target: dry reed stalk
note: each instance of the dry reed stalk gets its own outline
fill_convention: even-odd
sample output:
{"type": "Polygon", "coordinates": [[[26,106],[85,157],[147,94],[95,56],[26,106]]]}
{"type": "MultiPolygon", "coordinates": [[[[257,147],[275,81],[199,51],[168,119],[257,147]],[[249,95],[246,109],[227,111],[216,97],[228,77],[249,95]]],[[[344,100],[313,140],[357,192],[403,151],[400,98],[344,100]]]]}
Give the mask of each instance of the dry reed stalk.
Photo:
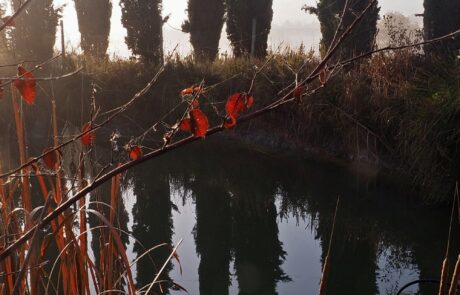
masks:
{"type": "MultiPolygon", "coordinates": [[[[84,197],[79,200],[79,206],[80,212],[79,216],[80,230],[80,238],[79,236],[80,244],[79,242],[81,256],[82,256],[80,268],[86,272],[85,281],[85,288],[88,294],[90,294],[89,287],[89,277],[87,276],[89,268],[87,264],[89,260],[87,254],[88,248],[87,233],[86,235],[87,229],[86,211],[82,209],[86,206],[86,197],[84,197]]],[[[78,177],[79,188],[82,189],[84,185],[85,168],[83,159],[83,155],[81,152],[80,157],[80,161],[78,177]]]]}
{"type": "Polygon", "coordinates": [[[328,277],[330,268],[329,263],[329,256],[328,254],[325,258],[324,266],[323,267],[319,290],[318,295],[324,295],[325,293],[325,289],[327,282],[328,277]]]}
{"type": "Polygon", "coordinates": [[[460,255],[459,255],[457,260],[452,278],[448,295],[455,295],[457,292],[457,288],[460,278],[460,255]]]}
{"type": "Polygon", "coordinates": [[[456,184],[455,190],[452,207],[450,220],[448,234],[446,250],[445,257],[442,266],[441,276],[440,281],[438,295],[442,295],[447,294],[448,288],[449,265],[448,261],[449,259],[449,254],[451,237],[454,217],[454,214],[456,205],[456,201],[459,197],[458,182],[456,184]]]}
{"type": "MultiPolygon", "coordinates": [[[[0,191],[1,201],[3,205],[2,212],[2,217],[4,224],[4,234],[8,234],[9,232],[9,226],[5,223],[8,219],[8,215],[10,211],[11,205],[8,199],[7,198],[7,192],[6,192],[4,184],[3,179],[0,179],[0,191]]],[[[5,287],[8,289],[10,294],[14,287],[13,275],[12,277],[11,273],[12,275],[12,262],[10,257],[9,257],[5,260],[4,265],[5,272],[10,275],[8,275],[6,280],[7,280],[6,285],[3,285],[1,294],[3,294],[3,291],[5,287]]],[[[0,162],[0,173],[2,173],[2,167],[0,162]]],[[[6,245],[2,245],[3,249],[6,245]]]]}
{"type": "Polygon", "coordinates": [[[159,271],[158,271],[156,275],[151,283],[144,286],[140,289],[139,290],[140,294],[145,293],[143,294],[150,294],[150,292],[154,285],[158,283],[160,288],[160,292],[163,293],[163,291],[161,285],[161,281],[159,281],[159,278],[166,267],[173,257],[177,256],[177,250],[183,241],[183,239],[180,239],[176,245],[172,250],[170,254],[163,264],[159,271]],[[144,289],[147,288],[147,289],[144,293],[143,288],[144,289]]]}
{"type": "MultiPolygon", "coordinates": [[[[12,272],[13,274],[13,269],[12,265],[11,258],[7,258],[5,261],[5,269],[7,274],[8,272],[7,279],[7,288],[9,291],[10,294],[14,288],[14,284],[13,277],[12,272]]],[[[3,293],[4,292],[0,293],[3,294],[3,293]]]]}
{"type": "MultiPolygon", "coordinates": [[[[108,273],[106,273],[107,279],[107,289],[111,289],[114,288],[113,283],[114,266],[113,263],[115,259],[114,258],[118,256],[114,254],[116,250],[114,243],[113,245],[113,239],[111,231],[109,234],[107,260],[108,266],[107,264],[108,273]]],[[[117,204],[118,198],[117,198],[119,191],[121,178],[119,174],[112,178],[111,189],[110,211],[109,218],[109,222],[113,227],[117,210],[117,204]]]]}
{"type": "MultiPolygon", "coordinates": [[[[56,180],[54,189],[54,195],[56,204],[60,204],[62,201],[62,196],[61,192],[62,186],[60,175],[59,173],[60,169],[60,158],[58,157],[55,165],[54,170],[56,174],[56,180]]],[[[73,273],[71,269],[69,270],[69,266],[71,265],[69,257],[66,256],[64,260],[65,263],[61,264],[62,275],[63,277],[64,286],[68,286],[69,281],[75,285],[73,278],[73,273]]],[[[56,114],[56,106],[54,98],[52,100],[52,115],[53,137],[53,141],[54,147],[58,145],[57,117],[56,114]]],[[[61,225],[64,221],[64,216],[58,217],[58,221],[61,225]]],[[[65,240],[62,235],[58,233],[57,235],[62,237],[63,245],[65,245],[65,240]]],[[[67,293],[67,289],[68,288],[64,287],[64,293],[67,293]]],[[[59,233],[60,231],[63,229],[59,229],[59,233]]]]}
{"type": "MultiPolygon", "coordinates": [[[[25,164],[27,160],[24,137],[24,130],[22,114],[18,105],[16,89],[11,84],[11,95],[12,103],[15,119],[17,137],[20,160],[21,165],[25,164]]],[[[32,212],[32,207],[29,188],[29,181],[27,177],[21,177],[21,194],[23,206],[27,212],[32,212]]],[[[29,250],[27,246],[21,247],[21,249],[19,256],[19,265],[22,265],[24,261],[25,250],[29,250]]],[[[25,292],[26,278],[24,278],[18,291],[22,294],[25,292]]],[[[27,175],[27,168],[21,170],[22,175],[27,175]]]]}
{"type": "MultiPolygon", "coordinates": [[[[10,210],[10,205],[7,201],[6,195],[7,196],[3,179],[0,179],[0,194],[2,205],[3,203],[2,213],[5,213],[10,210]]],[[[0,173],[2,173],[2,166],[0,162],[0,173]]],[[[3,220],[6,221],[6,219],[3,220]]]]}
{"type": "MultiPolygon", "coordinates": [[[[87,236],[86,231],[87,229],[86,224],[87,224],[86,217],[86,213],[83,209],[86,205],[86,197],[84,197],[79,200],[80,218],[80,248],[82,253],[87,253],[87,236]]],[[[83,153],[81,153],[79,163],[80,161],[78,179],[80,189],[84,188],[85,186],[84,177],[85,179],[85,168],[83,158],[83,153]]]]}
{"type": "MultiPolygon", "coordinates": [[[[79,252],[77,247],[73,247],[72,250],[71,255],[67,255],[67,265],[64,265],[64,271],[66,271],[68,275],[69,281],[69,285],[67,286],[69,294],[81,294],[77,291],[82,289],[78,287],[81,286],[81,281],[78,280],[78,273],[83,273],[78,269],[80,266],[81,256],[79,252]]],[[[66,238],[66,243],[73,241],[75,246],[77,245],[77,241],[71,227],[69,226],[71,219],[65,217],[65,223],[64,227],[66,238]]]]}
{"type": "MultiPolygon", "coordinates": [[[[109,220],[105,217],[99,212],[95,210],[91,209],[87,209],[88,212],[92,214],[96,217],[109,229],[116,247],[117,247],[120,261],[124,266],[126,270],[127,278],[127,292],[125,293],[132,294],[138,294],[134,281],[132,272],[130,268],[130,264],[126,253],[126,249],[121,239],[119,234],[119,230],[112,226],[109,220]]],[[[104,256],[101,252],[101,261],[104,256]]],[[[103,243],[104,240],[100,239],[101,242],[103,243]]],[[[101,263],[101,267],[105,265],[101,263]]]]}
{"type": "Polygon", "coordinates": [[[446,257],[443,261],[442,266],[441,277],[440,282],[438,295],[442,295],[446,294],[448,283],[448,271],[449,273],[448,266],[448,258],[446,257]]]}
{"type": "MultiPolygon", "coordinates": [[[[60,204],[62,200],[62,189],[61,191],[62,186],[60,168],[60,157],[57,157],[57,160],[55,165],[56,181],[56,192],[57,190],[56,198],[55,200],[57,204],[60,204]]],[[[54,146],[58,146],[59,145],[58,136],[57,119],[56,112],[56,104],[54,98],[52,100],[52,114],[53,136],[53,142],[54,146]]]]}
{"type": "Polygon", "coordinates": [[[331,232],[329,241],[328,250],[326,255],[324,264],[321,277],[319,291],[318,290],[318,295],[324,295],[330,270],[330,264],[329,259],[332,247],[333,236],[335,228],[336,219],[339,206],[340,196],[337,199],[336,206],[334,214],[331,232]]]}
{"type": "MultiPolygon", "coordinates": [[[[88,286],[87,273],[85,267],[84,259],[85,255],[78,253],[74,253],[75,263],[69,254],[64,260],[67,262],[62,265],[63,279],[66,275],[69,285],[65,284],[65,288],[70,287],[69,294],[76,294],[78,289],[80,292],[88,286]]],[[[55,200],[57,204],[61,203],[63,199],[62,191],[64,186],[62,183],[62,172],[61,168],[60,157],[58,156],[54,169],[56,174],[55,191],[55,200]]],[[[56,103],[54,97],[52,99],[52,112],[53,134],[53,143],[55,147],[59,145],[58,135],[56,103]]],[[[64,222],[64,229],[67,237],[71,240],[75,239],[72,229],[72,225],[64,212],[62,216],[58,219],[60,223],[64,222]]]]}
{"type": "MultiPolygon", "coordinates": [[[[16,92],[15,88],[11,85],[11,93],[13,110],[15,115],[15,119],[17,136],[19,153],[20,157],[20,161],[21,165],[27,162],[27,158],[26,153],[24,137],[24,130],[22,114],[18,105],[16,92]]],[[[29,182],[27,177],[22,177],[22,198],[24,207],[29,213],[32,209],[32,206],[30,198],[29,182]]],[[[27,169],[24,169],[21,171],[23,175],[27,175],[27,169]]]]}
{"type": "MultiPolygon", "coordinates": [[[[17,264],[16,266],[15,260],[24,253],[20,251],[23,248],[19,249],[19,254],[14,253],[6,258],[6,265],[8,273],[8,286],[10,295],[14,288],[14,274],[16,271],[17,264]]],[[[8,192],[7,203],[9,204],[9,208],[11,208],[11,204],[13,204],[13,197],[15,193],[19,182],[16,178],[8,187],[8,192]]],[[[6,224],[6,227],[13,233],[18,233],[22,231],[19,223],[14,216],[11,221],[6,224]]]]}
{"type": "MultiPolygon", "coordinates": [[[[27,271],[29,263],[29,258],[36,257],[37,250],[36,252],[35,246],[37,243],[40,235],[38,227],[35,227],[34,233],[32,238],[30,242],[29,249],[22,265],[16,279],[15,285],[13,291],[12,295],[20,295],[19,291],[21,283],[23,279],[27,280],[26,275],[27,277],[27,271]]],[[[43,219],[46,215],[46,213],[51,203],[51,195],[49,195],[40,213],[38,220],[38,224],[43,223],[43,219]]],[[[31,284],[31,294],[38,294],[38,284],[35,286],[33,286],[36,282],[32,281],[31,284]]],[[[30,269],[31,273],[31,279],[33,279],[33,274],[32,269],[30,269]]],[[[38,276],[38,271],[34,274],[37,275],[37,281],[38,282],[39,277],[38,276]]]]}
{"type": "MultiPolygon", "coordinates": [[[[60,228],[58,223],[57,221],[53,221],[50,223],[54,233],[54,238],[58,249],[60,252],[64,248],[66,243],[64,239],[64,237],[62,233],[62,228],[60,228]]],[[[40,171],[38,167],[34,166],[36,167],[38,183],[41,189],[42,195],[45,199],[49,192],[44,179],[42,175],[40,175],[40,171]]],[[[61,272],[64,284],[65,285],[67,285],[68,280],[68,276],[66,270],[65,272],[65,268],[67,263],[67,257],[63,259],[64,264],[62,262],[61,268],[61,272]]],[[[42,253],[47,247],[47,245],[42,245],[42,253]]],[[[53,211],[50,207],[49,212],[53,211]]],[[[53,187],[52,189],[53,193],[55,191],[53,187]]]]}

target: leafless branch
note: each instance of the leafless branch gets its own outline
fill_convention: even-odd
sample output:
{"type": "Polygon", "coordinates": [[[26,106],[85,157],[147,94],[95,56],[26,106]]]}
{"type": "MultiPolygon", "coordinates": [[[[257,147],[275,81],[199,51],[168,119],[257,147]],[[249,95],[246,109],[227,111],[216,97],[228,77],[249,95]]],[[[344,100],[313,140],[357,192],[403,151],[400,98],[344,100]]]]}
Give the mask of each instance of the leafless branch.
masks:
{"type": "MultiPolygon", "coordinates": [[[[50,63],[60,57],[63,54],[59,54],[37,65],[32,69],[28,72],[34,72],[40,69],[45,65],[50,63]]],[[[21,80],[25,80],[27,79],[22,77],[26,74],[20,75],[22,76],[11,78],[4,78],[2,79],[7,79],[7,81],[1,84],[0,83],[0,87],[3,87],[12,83],[12,81],[19,79],[21,80]]]]}
{"type": "MultiPolygon", "coordinates": [[[[57,76],[45,77],[35,77],[34,80],[39,81],[53,81],[58,80],[76,75],[77,74],[83,70],[83,67],[80,67],[75,70],[71,72],[57,76]]],[[[1,84],[0,83],[0,87],[3,87],[7,85],[11,84],[12,81],[17,80],[30,80],[30,78],[24,78],[21,76],[19,77],[10,77],[0,78],[0,82],[1,81],[7,80],[8,81],[1,84]]]]}
{"type": "Polygon", "coordinates": [[[0,32],[4,30],[9,24],[15,20],[15,18],[19,16],[22,12],[33,0],[27,0],[20,6],[10,18],[1,25],[0,26],[0,32]]]}
{"type": "Polygon", "coordinates": [[[76,135],[72,138],[50,149],[38,156],[30,159],[30,160],[18,167],[6,173],[0,175],[0,178],[8,177],[35,163],[47,155],[53,153],[58,150],[74,142],[87,134],[91,133],[97,130],[111,122],[114,119],[123,113],[127,109],[136,101],[147,93],[157,80],[165,68],[164,64],[157,72],[156,74],[144,88],[137,93],[127,102],[121,106],[116,109],[107,119],[100,123],[91,124],[91,128],[83,132],[76,135]]]}

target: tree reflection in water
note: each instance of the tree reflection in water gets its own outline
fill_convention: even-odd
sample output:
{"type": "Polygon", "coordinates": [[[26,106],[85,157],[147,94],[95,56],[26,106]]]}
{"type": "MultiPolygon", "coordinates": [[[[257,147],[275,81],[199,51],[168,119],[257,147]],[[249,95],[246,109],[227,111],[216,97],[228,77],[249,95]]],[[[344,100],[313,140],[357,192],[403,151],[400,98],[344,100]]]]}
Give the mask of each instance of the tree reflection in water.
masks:
{"type": "MultiPolygon", "coordinates": [[[[232,259],[240,294],[276,294],[280,284],[289,284],[290,270],[284,268],[283,263],[290,253],[285,253],[279,237],[278,218],[310,221],[314,238],[320,241],[322,256],[314,258],[322,261],[327,250],[336,198],[341,194],[341,203],[331,257],[331,269],[327,290],[329,294],[353,293],[358,295],[377,294],[404,284],[403,278],[395,277],[388,282],[382,277],[387,273],[409,268],[425,277],[437,277],[442,259],[448,219],[443,208],[425,208],[396,192],[378,178],[359,179],[344,167],[313,162],[293,157],[274,157],[236,147],[214,146],[208,142],[203,145],[197,144],[157,159],[136,169],[133,173],[134,191],[138,200],[133,209],[134,233],[147,247],[163,242],[171,242],[173,227],[171,211],[174,206],[170,200],[170,184],[172,180],[179,186],[191,193],[185,195],[194,199],[196,208],[196,223],[194,231],[196,250],[200,257],[198,268],[200,294],[229,294],[232,259]]],[[[144,285],[152,280],[155,269],[148,260],[143,259],[137,266],[139,286],[144,285]]],[[[160,265],[169,254],[166,248],[164,252],[155,252],[155,262],[160,265]]],[[[318,279],[300,278],[308,281],[309,290],[317,290],[318,279]]],[[[169,279],[170,265],[164,273],[163,279],[169,279]]],[[[452,246],[458,254],[459,244],[457,239],[452,246]]],[[[304,294],[293,287],[292,294],[304,294]]],[[[140,255],[144,251],[135,247],[136,254],[140,255]]],[[[300,255],[311,255],[306,251],[300,255]]]]}
{"type": "Polygon", "coordinates": [[[193,185],[193,194],[195,198],[196,206],[196,217],[195,236],[196,250],[200,257],[200,263],[198,268],[199,278],[200,294],[205,295],[221,294],[224,295],[228,294],[230,279],[230,275],[229,266],[231,258],[231,215],[230,196],[223,187],[216,183],[210,175],[195,175],[196,179],[193,185]]]}
{"type": "MultiPolygon", "coordinates": [[[[172,203],[170,199],[170,192],[169,175],[162,162],[156,162],[160,165],[144,165],[133,171],[132,178],[133,191],[137,200],[133,208],[133,234],[142,244],[145,248],[136,243],[134,246],[134,251],[138,256],[143,254],[145,250],[160,244],[165,243],[171,244],[171,238],[173,233],[172,212],[172,203]]],[[[161,247],[149,253],[150,257],[145,257],[137,263],[137,282],[139,288],[151,283],[161,267],[167,259],[170,253],[171,249],[167,247],[161,247]]],[[[154,292],[169,294],[170,283],[163,283],[155,285],[154,292]]],[[[169,262],[158,279],[166,282],[170,281],[169,273],[173,265],[169,262]]]]}

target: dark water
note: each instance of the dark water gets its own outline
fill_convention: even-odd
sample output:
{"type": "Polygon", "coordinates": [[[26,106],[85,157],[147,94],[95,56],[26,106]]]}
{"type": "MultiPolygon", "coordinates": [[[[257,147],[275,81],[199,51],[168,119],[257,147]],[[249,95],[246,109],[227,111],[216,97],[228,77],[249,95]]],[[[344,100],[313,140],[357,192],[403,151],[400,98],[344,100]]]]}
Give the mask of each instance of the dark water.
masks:
{"type": "MultiPolygon", "coordinates": [[[[399,287],[417,278],[438,278],[441,263],[445,250],[448,228],[449,210],[425,207],[396,192],[390,185],[378,180],[372,172],[356,174],[350,168],[315,162],[296,157],[271,155],[244,148],[231,148],[208,141],[174,152],[143,165],[128,173],[124,181],[123,197],[126,214],[124,218],[128,228],[146,249],[165,241],[174,244],[183,239],[179,252],[183,270],[182,275],[176,261],[168,265],[161,279],[175,281],[193,294],[211,295],[228,294],[279,294],[302,295],[317,294],[323,262],[327,249],[337,195],[342,196],[332,248],[330,273],[326,294],[395,294],[399,287]]],[[[134,269],[138,285],[143,286],[151,282],[157,270],[149,259],[142,259],[134,269]]],[[[143,253],[145,249],[131,239],[127,247],[131,260],[143,253]]],[[[169,249],[163,248],[152,252],[158,268],[168,255],[169,249]]],[[[413,287],[408,294],[437,294],[434,287],[413,287]]],[[[459,253],[458,227],[454,227],[453,253],[459,253]]],[[[180,294],[164,283],[164,291],[174,294],[180,294]]]]}

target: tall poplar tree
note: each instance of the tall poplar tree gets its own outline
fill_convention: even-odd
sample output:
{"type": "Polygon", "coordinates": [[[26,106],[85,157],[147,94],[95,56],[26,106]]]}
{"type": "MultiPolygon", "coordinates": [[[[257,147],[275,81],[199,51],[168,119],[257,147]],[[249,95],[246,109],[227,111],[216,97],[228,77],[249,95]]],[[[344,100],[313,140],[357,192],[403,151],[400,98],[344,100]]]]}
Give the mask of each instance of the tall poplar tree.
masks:
{"type": "Polygon", "coordinates": [[[197,60],[206,60],[211,61],[216,58],[218,51],[218,47],[224,21],[225,8],[224,5],[224,0],[188,0],[188,20],[186,20],[182,26],[184,32],[190,33],[190,41],[193,47],[194,55],[197,60]]]}
{"type": "MultiPolygon", "coordinates": [[[[425,40],[433,39],[460,29],[460,0],[424,0],[424,36],[425,40]]],[[[425,46],[425,51],[432,52],[453,52],[460,49],[460,38],[458,38],[445,40],[444,42],[425,46]]]]}
{"type": "MultiPolygon", "coordinates": [[[[53,56],[54,48],[56,37],[56,29],[60,15],[60,11],[54,7],[52,0],[37,0],[31,2],[23,12],[15,19],[16,27],[12,32],[12,52],[16,55],[16,59],[35,60],[41,61],[49,58],[53,56]]],[[[19,8],[24,1],[18,0],[12,0],[12,5],[15,11],[19,8]]]]}
{"type": "Polygon", "coordinates": [[[162,63],[163,59],[163,36],[162,32],[163,20],[161,15],[162,5],[162,0],[120,0],[120,5],[122,9],[122,24],[127,30],[126,44],[135,56],[138,56],[144,63],[156,65],[162,63]]]}
{"type": "Polygon", "coordinates": [[[81,36],[81,47],[83,50],[85,55],[95,57],[104,57],[108,48],[110,29],[110,20],[112,13],[112,5],[111,0],[74,0],[78,19],[78,23],[81,36]]]}
{"type": "Polygon", "coordinates": [[[273,14],[272,5],[273,0],[226,0],[227,18],[227,34],[232,46],[234,55],[238,57],[250,54],[252,45],[254,45],[254,57],[265,57],[267,53],[267,42],[269,33],[270,33],[273,14]],[[255,24],[255,33],[253,36],[253,30],[255,24]]]}
{"type": "MultiPolygon", "coordinates": [[[[356,25],[351,34],[345,41],[340,48],[338,52],[338,56],[345,58],[360,54],[371,50],[373,46],[375,37],[377,32],[377,21],[379,17],[379,13],[380,9],[376,1],[372,7],[368,11],[362,20],[356,25]]],[[[346,0],[319,0],[316,7],[311,7],[305,6],[303,9],[312,14],[316,14],[319,20],[322,36],[320,47],[321,54],[324,54],[330,46],[334,36],[336,29],[339,24],[342,13],[346,0]]],[[[342,25],[342,29],[339,34],[344,32],[353,22],[356,18],[369,4],[370,0],[349,0],[349,7],[345,13],[342,25]]]]}

